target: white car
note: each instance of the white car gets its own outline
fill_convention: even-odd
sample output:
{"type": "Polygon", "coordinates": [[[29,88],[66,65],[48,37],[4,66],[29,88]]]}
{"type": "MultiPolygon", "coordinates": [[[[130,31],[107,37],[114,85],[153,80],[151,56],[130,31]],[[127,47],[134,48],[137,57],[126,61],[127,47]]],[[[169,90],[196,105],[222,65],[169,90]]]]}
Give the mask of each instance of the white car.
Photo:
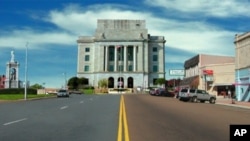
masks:
{"type": "Polygon", "coordinates": [[[67,90],[63,89],[59,90],[58,89],[57,96],[58,97],[69,97],[69,92],[67,90]]]}

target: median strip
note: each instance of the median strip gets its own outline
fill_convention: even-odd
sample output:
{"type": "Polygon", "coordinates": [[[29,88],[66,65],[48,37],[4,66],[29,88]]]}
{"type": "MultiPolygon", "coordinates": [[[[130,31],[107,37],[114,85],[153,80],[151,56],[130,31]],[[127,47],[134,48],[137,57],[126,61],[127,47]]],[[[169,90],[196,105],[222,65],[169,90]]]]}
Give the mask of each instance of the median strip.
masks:
{"type": "Polygon", "coordinates": [[[125,105],[124,101],[124,97],[122,96],[121,95],[120,103],[119,116],[118,131],[117,141],[129,141],[129,136],[128,127],[126,115],[125,105]]]}

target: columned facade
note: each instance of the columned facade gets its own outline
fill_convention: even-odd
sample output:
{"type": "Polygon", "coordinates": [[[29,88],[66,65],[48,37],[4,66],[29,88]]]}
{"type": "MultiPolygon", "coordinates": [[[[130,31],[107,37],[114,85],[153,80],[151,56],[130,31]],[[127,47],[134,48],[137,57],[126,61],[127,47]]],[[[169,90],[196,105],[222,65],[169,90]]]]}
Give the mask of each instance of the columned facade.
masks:
{"type": "Polygon", "coordinates": [[[97,87],[100,80],[104,79],[108,80],[108,88],[127,88],[146,87],[153,86],[155,79],[161,78],[165,78],[165,68],[163,67],[165,62],[164,56],[165,48],[165,40],[163,36],[150,36],[147,31],[145,21],[143,20],[98,20],[95,36],[80,36],[77,41],[78,45],[78,53],[77,76],[80,77],[84,77],[89,79],[89,85],[97,87]]]}

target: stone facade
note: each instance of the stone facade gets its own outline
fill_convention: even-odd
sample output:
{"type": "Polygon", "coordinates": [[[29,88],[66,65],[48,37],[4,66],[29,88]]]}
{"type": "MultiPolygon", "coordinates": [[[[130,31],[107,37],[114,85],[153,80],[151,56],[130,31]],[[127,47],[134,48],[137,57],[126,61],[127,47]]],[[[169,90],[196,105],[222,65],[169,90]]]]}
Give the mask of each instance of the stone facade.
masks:
{"type": "Polygon", "coordinates": [[[126,88],[134,88],[138,86],[146,87],[154,85],[154,81],[158,78],[165,78],[165,40],[163,36],[150,36],[147,29],[145,20],[97,20],[97,28],[94,36],[80,36],[77,41],[78,45],[78,51],[77,74],[78,77],[83,77],[88,78],[90,85],[97,87],[99,81],[103,79],[107,79],[108,81],[109,88],[115,88],[119,87],[126,88]]]}
{"type": "Polygon", "coordinates": [[[240,35],[236,35],[235,38],[235,58],[236,56],[235,65],[235,79],[236,93],[236,97],[238,101],[250,101],[250,60],[249,62],[250,54],[250,32],[246,32],[246,33],[240,35]]]}

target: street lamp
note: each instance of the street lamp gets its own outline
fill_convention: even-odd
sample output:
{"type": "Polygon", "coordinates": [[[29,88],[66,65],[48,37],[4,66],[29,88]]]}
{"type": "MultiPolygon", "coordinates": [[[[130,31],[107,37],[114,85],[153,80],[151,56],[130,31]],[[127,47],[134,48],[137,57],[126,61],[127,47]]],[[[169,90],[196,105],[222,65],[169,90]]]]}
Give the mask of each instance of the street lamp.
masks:
{"type": "Polygon", "coordinates": [[[26,50],[25,63],[25,85],[24,96],[24,100],[27,100],[27,60],[28,50],[27,52],[28,46],[28,41],[26,44],[26,50]]]}
{"type": "Polygon", "coordinates": [[[67,72],[63,73],[65,82],[64,87],[65,90],[67,85],[66,73],[67,72]]]}

